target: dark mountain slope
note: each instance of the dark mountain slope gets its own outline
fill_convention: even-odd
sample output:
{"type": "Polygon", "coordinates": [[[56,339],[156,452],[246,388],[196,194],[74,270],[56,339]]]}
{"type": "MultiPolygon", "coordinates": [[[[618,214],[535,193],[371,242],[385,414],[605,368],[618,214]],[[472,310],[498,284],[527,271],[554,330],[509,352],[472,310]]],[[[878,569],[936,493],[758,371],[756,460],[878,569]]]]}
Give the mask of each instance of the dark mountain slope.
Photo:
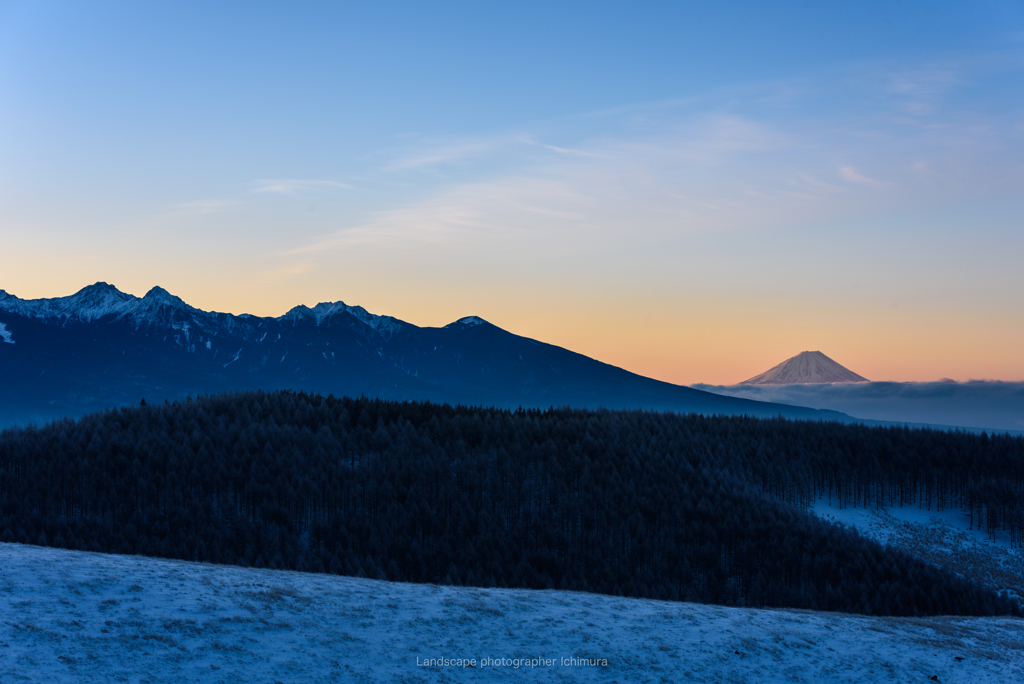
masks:
{"type": "Polygon", "coordinates": [[[329,394],[443,402],[515,408],[560,406],[658,409],[671,411],[837,420],[851,420],[843,414],[721,396],[647,378],[558,347],[512,334],[473,316],[440,328],[423,328],[338,302],[296,307],[281,317],[269,318],[200,311],[158,287],[138,299],[102,282],[69,297],[26,301],[0,291],[0,317],[11,343],[0,343],[0,424],[78,415],[103,407],[179,398],[202,393],[252,389],[297,389],[329,394]]]}

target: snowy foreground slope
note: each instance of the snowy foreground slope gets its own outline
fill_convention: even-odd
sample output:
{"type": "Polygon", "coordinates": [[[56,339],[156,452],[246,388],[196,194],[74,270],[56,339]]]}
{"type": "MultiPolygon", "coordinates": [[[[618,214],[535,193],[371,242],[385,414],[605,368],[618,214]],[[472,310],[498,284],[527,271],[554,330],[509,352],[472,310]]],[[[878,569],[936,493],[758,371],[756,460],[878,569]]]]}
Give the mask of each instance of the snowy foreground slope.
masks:
{"type": "Polygon", "coordinates": [[[510,681],[909,682],[1020,682],[1024,681],[1024,623],[1010,618],[877,618],[798,611],[741,609],[554,591],[495,590],[403,584],[283,571],[261,570],[0,544],[0,682],[96,682],[117,681],[288,682],[349,681],[367,682],[510,681]],[[417,666],[418,659],[476,658],[475,668],[417,666]],[[480,666],[480,658],[509,659],[545,658],[551,663],[480,666]],[[607,659],[607,665],[567,664],[570,659],[607,659]]]}

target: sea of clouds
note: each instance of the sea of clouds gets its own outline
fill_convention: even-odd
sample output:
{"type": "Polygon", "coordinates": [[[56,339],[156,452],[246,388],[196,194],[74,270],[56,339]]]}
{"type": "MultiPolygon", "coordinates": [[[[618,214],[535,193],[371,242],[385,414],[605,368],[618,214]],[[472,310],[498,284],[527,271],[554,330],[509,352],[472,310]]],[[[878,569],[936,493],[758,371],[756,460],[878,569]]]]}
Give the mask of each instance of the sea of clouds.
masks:
{"type": "Polygon", "coordinates": [[[972,381],[964,382],[941,381],[918,383],[882,382],[791,385],[744,385],[722,386],[695,384],[694,388],[719,394],[755,400],[839,411],[863,419],[949,426],[1024,433],[1024,382],[972,381]]]}

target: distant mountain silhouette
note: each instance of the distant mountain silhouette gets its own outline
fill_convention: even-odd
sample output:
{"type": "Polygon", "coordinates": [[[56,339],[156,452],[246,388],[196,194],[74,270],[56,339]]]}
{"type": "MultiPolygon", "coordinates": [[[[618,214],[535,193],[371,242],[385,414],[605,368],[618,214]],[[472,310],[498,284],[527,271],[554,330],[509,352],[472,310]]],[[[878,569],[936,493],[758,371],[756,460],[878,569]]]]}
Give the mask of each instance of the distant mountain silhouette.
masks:
{"type": "Polygon", "coordinates": [[[503,408],[565,406],[618,409],[635,408],[709,414],[737,414],[851,421],[845,414],[717,395],[640,376],[562,348],[515,335],[472,315],[440,328],[421,327],[339,302],[296,307],[277,318],[201,311],[156,286],[140,299],[99,282],[69,297],[25,301],[0,290],[0,424],[36,422],[127,404],[179,399],[190,395],[252,389],[296,389],[328,394],[494,406],[503,408]]]}
{"type": "Polygon", "coordinates": [[[819,351],[805,351],[762,373],[739,384],[762,385],[809,384],[870,382],[867,379],[847,369],[819,351]]]}

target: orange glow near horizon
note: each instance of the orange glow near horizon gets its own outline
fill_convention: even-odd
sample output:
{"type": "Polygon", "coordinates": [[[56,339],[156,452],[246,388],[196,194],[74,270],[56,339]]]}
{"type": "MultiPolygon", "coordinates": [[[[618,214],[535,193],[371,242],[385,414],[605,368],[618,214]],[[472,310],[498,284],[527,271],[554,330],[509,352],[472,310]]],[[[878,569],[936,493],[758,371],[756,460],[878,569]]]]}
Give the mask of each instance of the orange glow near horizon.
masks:
{"type": "Polygon", "coordinates": [[[638,374],[681,385],[700,383],[723,385],[737,384],[803,351],[818,350],[853,371],[875,381],[928,382],[948,378],[1024,381],[1024,362],[1016,342],[1024,338],[1024,321],[990,312],[890,308],[874,311],[852,305],[823,307],[820,301],[772,302],[724,296],[709,301],[664,295],[644,298],[635,293],[606,292],[590,295],[553,286],[464,288],[457,280],[436,279],[426,287],[410,287],[408,278],[391,284],[361,273],[337,280],[314,272],[278,283],[211,284],[169,272],[141,276],[130,271],[101,278],[66,273],[60,281],[51,276],[23,277],[5,285],[9,293],[24,298],[67,296],[100,278],[137,297],[158,284],[199,309],[277,317],[296,305],[341,300],[376,314],[390,315],[419,326],[441,326],[468,315],[477,315],[510,332],[560,346],[638,374]]]}

